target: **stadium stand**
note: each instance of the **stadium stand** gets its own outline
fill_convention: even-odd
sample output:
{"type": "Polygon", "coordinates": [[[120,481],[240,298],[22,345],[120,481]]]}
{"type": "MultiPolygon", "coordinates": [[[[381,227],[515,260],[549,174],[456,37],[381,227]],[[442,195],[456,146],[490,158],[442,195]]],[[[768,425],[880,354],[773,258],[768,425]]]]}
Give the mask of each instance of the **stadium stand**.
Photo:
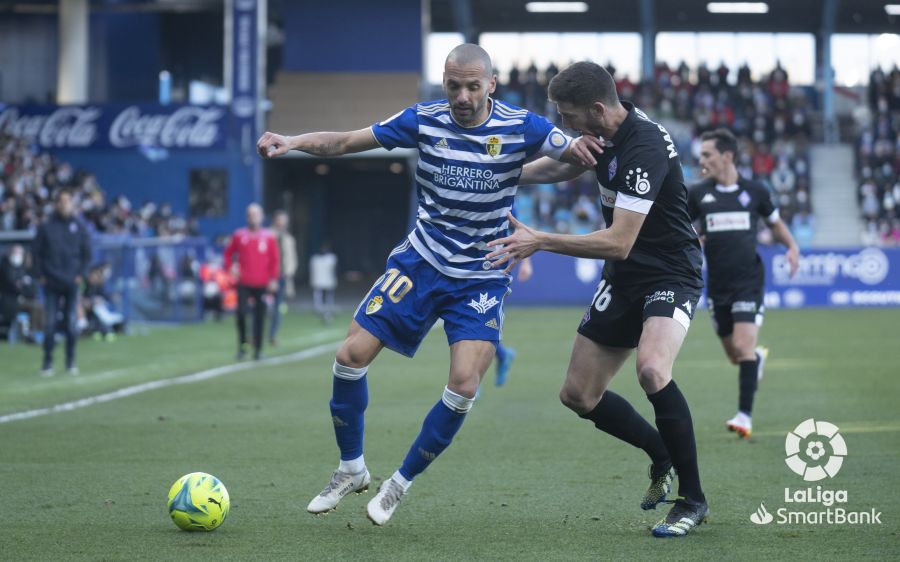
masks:
{"type": "Polygon", "coordinates": [[[900,70],[895,66],[889,74],[878,68],[874,69],[870,76],[868,94],[868,110],[863,114],[855,148],[856,172],[859,183],[857,194],[862,221],[861,240],[863,244],[871,246],[900,246],[900,219],[896,208],[900,200],[900,70]]]}
{"type": "Polygon", "coordinates": [[[0,134],[0,231],[33,231],[44,217],[51,212],[54,192],[61,187],[71,189],[80,216],[93,232],[107,234],[126,234],[135,236],[148,237],[197,234],[196,222],[174,213],[170,204],[147,201],[137,208],[124,196],[116,197],[110,202],[93,174],[88,171],[78,170],[48,153],[39,151],[22,140],[5,134],[0,134]]]}
{"type": "MultiPolygon", "coordinates": [[[[684,159],[686,178],[690,183],[701,178],[697,163],[701,134],[716,127],[727,127],[735,132],[741,144],[738,169],[742,176],[760,181],[769,187],[785,221],[802,241],[811,240],[813,233],[813,221],[811,217],[809,146],[811,134],[810,102],[803,90],[791,87],[787,73],[779,64],[769,74],[754,81],[747,66],[732,70],[723,65],[713,71],[702,65],[693,70],[683,63],[673,70],[664,64],[657,65],[654,80],[634,84],[627,78],[617,77],[617,85],[624,98],[629,97],[667,127],[684,159]]],[[[574,233],[588,232],[602,225],[595,188],[587,178],[555,186],[545,185],[522,188],[517,203],[517,211],[528,224],[574,233]]],[[[558,69],[553,65],[541,72],[532,64],[523,74],[514,69],[501,87],[497,97],[559,120],[552,105],[546,102],[546,85],[558,69]]],[[[771,243],[771,235],[764,229],[760,235],[761,242],[771,243]]],[[[615,78],[616,68],[606,66],[615,78]]]]}

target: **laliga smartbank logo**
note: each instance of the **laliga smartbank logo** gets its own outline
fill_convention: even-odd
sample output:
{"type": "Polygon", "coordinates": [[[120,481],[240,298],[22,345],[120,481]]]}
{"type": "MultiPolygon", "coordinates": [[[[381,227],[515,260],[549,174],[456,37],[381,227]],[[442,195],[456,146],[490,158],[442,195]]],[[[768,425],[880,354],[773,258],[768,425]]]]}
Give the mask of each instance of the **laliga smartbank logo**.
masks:
{"type": "MultiPolygon", "coordinates": [[[[866,511],[849,510],[841,505],[849,502],[848,490],[827,488],[822,485],[812,487],[793,489],[785,486],[783,500],[785,504],[798,504],[778,508],[774,514],[768,511],[763,502],[750,516],[750,521],[757,525],[778,524],[827,525],[862,525],[881,524],[881,512],[873,508],[866,511]]],[[[792,472],[803,478],[804,482],[817,482],[835,477],[839,472],[848,453],[847,445],[837,426],[827,421],[817,421],[811,418],[804,421],[787,434],[785,441],[785,462],[792,472]]]]}
{"type": "Polygon", "coordinates": [[[847,449],[845,441],[838,431],[838,427],[826,421],[817,422],[811,418],[801,423],[791,432],[787,436],[785,441],[786,463],[791,470],[808,482],[814,482],[822,480],[827,477],[832,478],[837,475],[847,454],[847,449]],[[801,450],[806,454],[801,456],[801,450]]]}

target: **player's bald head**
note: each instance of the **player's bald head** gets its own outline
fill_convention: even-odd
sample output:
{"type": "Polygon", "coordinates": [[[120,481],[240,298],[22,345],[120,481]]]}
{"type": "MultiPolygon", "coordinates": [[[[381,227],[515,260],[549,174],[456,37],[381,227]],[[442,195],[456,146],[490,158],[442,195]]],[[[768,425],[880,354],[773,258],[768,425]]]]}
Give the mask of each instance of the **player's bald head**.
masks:
{"type": "Polygon", "coordinates": [[[476,44],[466,43],[455,47],[448,55],[445,62],[445,72],[452,66],[459,67],[479,67],[483,70],[486,77],[490,78],[493,74],[493,67],[491,59],[487,52],[483,48],[476,44]]]}

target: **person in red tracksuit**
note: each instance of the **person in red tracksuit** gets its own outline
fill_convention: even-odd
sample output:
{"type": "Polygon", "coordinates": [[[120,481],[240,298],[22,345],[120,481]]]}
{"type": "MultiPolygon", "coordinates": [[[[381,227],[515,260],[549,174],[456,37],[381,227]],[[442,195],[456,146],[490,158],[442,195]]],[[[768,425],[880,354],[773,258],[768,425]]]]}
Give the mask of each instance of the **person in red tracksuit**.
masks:
{"type": "Polygon", "coordinates": [[[235,275],[238,287],[237,325],[239,341],[237,360],[245,359],[247,346],[245,320],[250,298],[254,300],[253,319],[253,334],[254,360],[260,359],[266,303],[264,297],[266,292],[273,293],[277,290],[278,280],[280,276],[280,259],[277,241],[270,231],[262,227],[263,219],[262,207],[254,203],[247,207],[247,227],[236,230],[225,250],[224,257],[225,271],[232,271],[235,263],[238,265],[235,275]]]}

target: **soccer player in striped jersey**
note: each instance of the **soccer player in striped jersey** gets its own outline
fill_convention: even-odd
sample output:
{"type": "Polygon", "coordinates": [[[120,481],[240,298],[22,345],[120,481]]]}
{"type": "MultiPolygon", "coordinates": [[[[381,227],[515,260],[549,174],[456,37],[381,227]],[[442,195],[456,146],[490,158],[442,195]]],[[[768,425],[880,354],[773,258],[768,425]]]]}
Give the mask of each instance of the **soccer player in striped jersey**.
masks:
{"type": "Polygon", "coordinates": [[[508,273],[490,268],[488,241],[507,235],[509,214],[525,159],[541,154],[570,163],[586,165],[592,161],[589,150],[600,150],[597,139],[573,141],[544,118],[490,97],[497,84],[488,53],[476,45],[466,44],[456,47],[446,58],[443,85],[448,99],[417,104],[373,126],[350,132],[320,132],[288,137],[267,131],[258,142],[258,152],[267,159],[296,149],[319,156],[335,156],[378,148],[418,148],[419,158],[417,169],[418,214],[415,229],[390,254],[385,272],[361,302],[333,365],[333,393],[330,407],[341,461],[325,489],[308,504],[308,511],[317,514],[333,510],[347,493],[366,491],[371,480],[363,456],[364,412],[368,402],[367,369],[384,346],[411,358],[435,321],[442,318],[451,353],[449,380],[398,470],[382,484],[377,495],[367,505],[367,515],[376,525],[386,524],[414,479],[449,445],[472,405],[481,379],[492,361],[502,333],[503,303],[510,280],[508,273]]]}

